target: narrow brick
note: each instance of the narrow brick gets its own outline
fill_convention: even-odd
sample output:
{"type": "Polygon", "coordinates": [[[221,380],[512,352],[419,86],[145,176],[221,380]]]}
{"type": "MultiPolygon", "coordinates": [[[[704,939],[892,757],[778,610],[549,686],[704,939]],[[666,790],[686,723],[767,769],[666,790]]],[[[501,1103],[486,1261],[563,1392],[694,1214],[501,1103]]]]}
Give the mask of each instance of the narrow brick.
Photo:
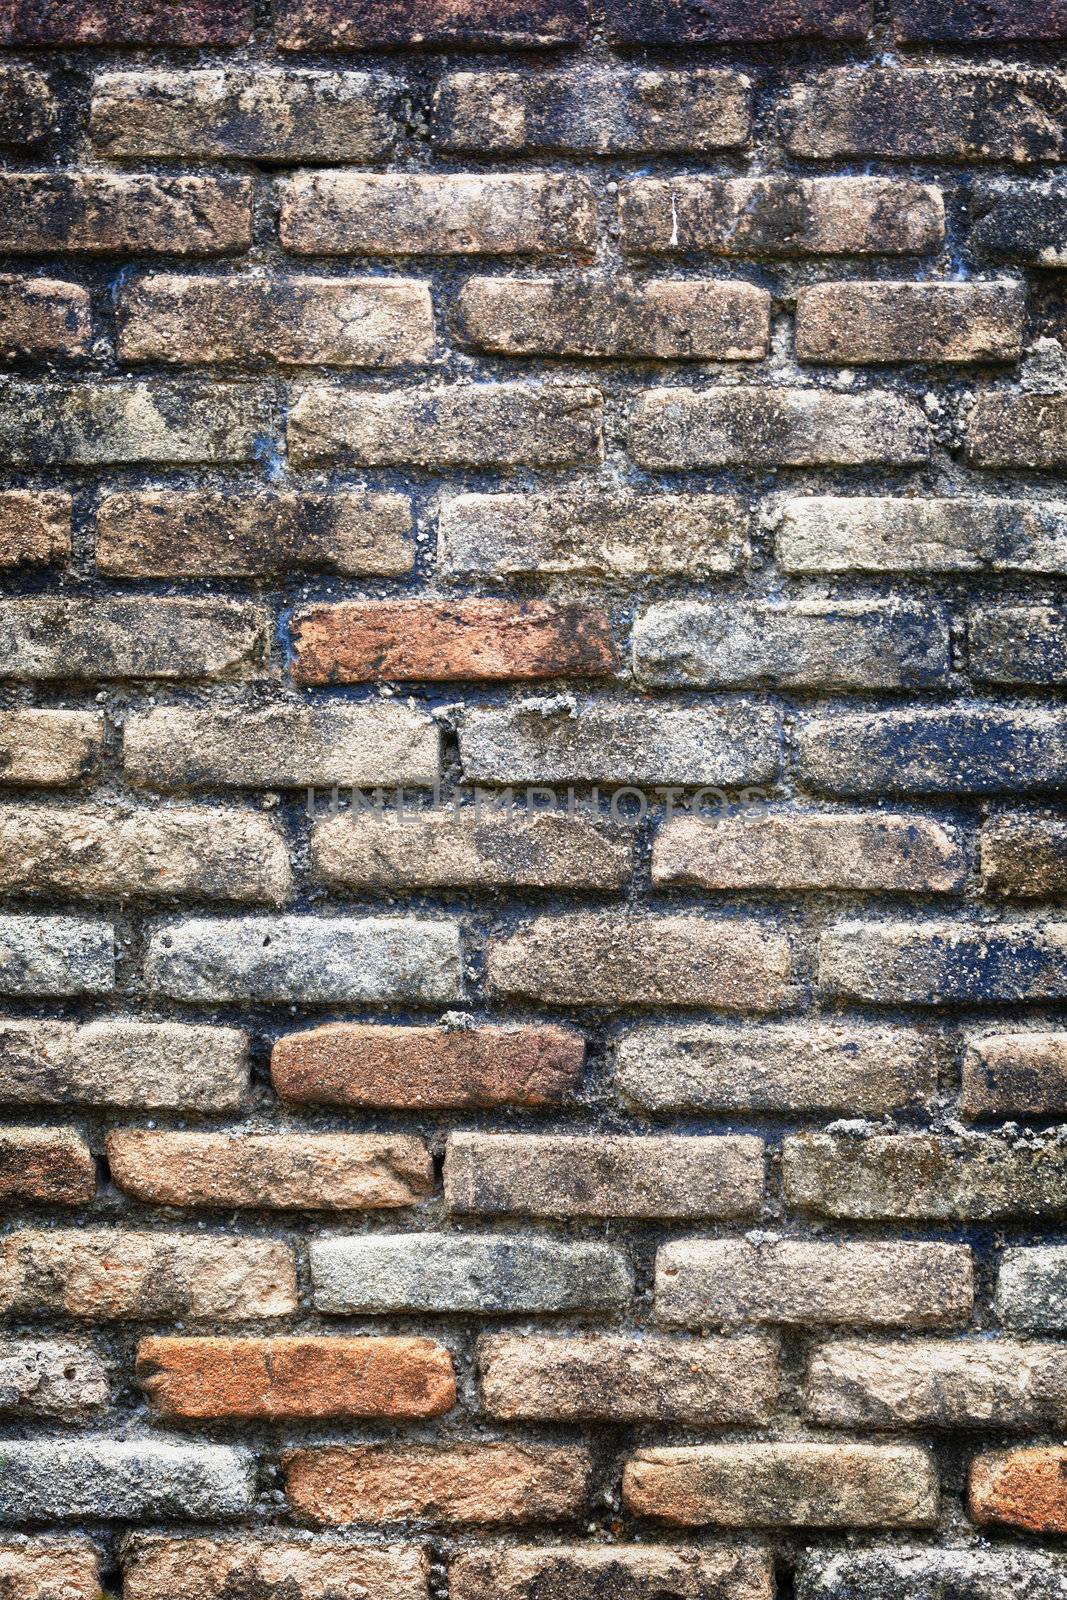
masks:
{"type": "Polygon", "coordinates": [[[757,1547],[734,1548],[723,1546],[678,1549],[656,1545],[612,1545],[608,1546],[497,1547],[464,1551],[455,1556],[449,1566],[449,1589],[453,1600],[599,1600],[606,1594],[617,1600],[645,1600],[653,1594],[668,1600],[704,1600],[713,1594],[716,1600],[772,1600],[774,1579],[769,1553],[757,1547]]]}
{"type": "Polygon", "coordinates": [[[103,740],[103,720],[92,713],[39,709],[0,711],[0,782],[6,785],[49,786],[75,784],[89,777],[97,767],[103,740]]]}
{"type": "Polygon", "coordinates": [[[1058,816],[1017,813],[1003,813],[987,818],[981,829],[980,842],[983,882],[987,891],[1020,898],[1050,898],[1067,892],[1067,824],[1058,816]]]}
{"type": "Polygon", "coordinates": [[[617,662],[609,615],[591,607],[550,602],[473,598],[454,600],[350,601],[298,610],[293,619],[294,681],[306,684],[350,683],[380,680],[401,681],[526,680],[550,677],[610,675],[617,662]]]}
{"type": "Polygon", "coordinates": [[[112,925],[93,919],[59,915],[11,914],[0,916],[0,994],[42,997],[60,997],[109,993],[114,987],[115,943],[112,925]]]}
{"type": "Polygon", "coordinates": [[[182,1318],[229,1322],[288,1315],[296,1310],[296,1277],[292,1250],[281,1242],[196,1233],[132,1231],[120,1228],[80,1228],[59,1231],[23,1229],[8,1233],[0,1247],[0,1305],[6,1315],[22,1317],[62,1317],[91,1322],[130,1321],[170,1322],[182,1318]]]}
{"type": "Polygon", "coordinates": [[[737,570],[747,552],[748,510],[740,499],[725,495],[636,494],[598,489],[594,491],[559,493],[456,494],[444,501],[438,517],[438,556],[441,566],[453,573],[500,577],[569,575],[608,578],[656,574],[700,577],[737,570]]]}
{"type": "MultiPolygon", "coordinates": [[[[106,1366],[92,1345],[79,1342],[2,1339],[0,1343],[0,1411],[21,1417],[56,1417],[70,1422],[85,1419],[108,1405],[110,1390],[106,1366]]],[[[4,1577],[3,1557],[0,1553],[0,1584],[4,1577]]]]}
{"type": "Polygon", "coordinates": [[[1029,1332],[1061,1333],[1067,1326],[1067,1248],[1060,1246],[1006,1249],[1000,1259],[995,1301],[996,1315],[1004,1326],[1029,1332]]]}
{"type": "Polygon", "coordinates": [[[71,497],[63,492],[13,489],[0,492],[0,569],[24,566],[44,566],[69,560],[71,549],[71,497]]]}
{"type": "Polygon", "coordinates": [[[31,682],[43,681],[246,678],[260,675],[269,649],[268,613],[258,605],[218,600],[125,597],[111,599],[35,598],[0,601],[0,651],[6,677],[31,682]]]}
{"type": "Polygon", "coordinates": [[[791,950],[788,937],[769,927],[740,919],[712,921],[696,916],[634,916],[610,912],[545,915],[527,924],[521,931],[491,939],[486,963],[490,993],[563,1006],[711,1006],[719,1009],[769,1011],[782,1007],[790,996],[791,950]]]}
{"type": "Polygon", "coordinates": [[[1059,394],[1031,394],[1014,391],[999,391],[980,395],[970,413],[967,432],[969,458],[976,465],[986,467],[1029,468],[1049,470],[1067,465],[1067,396],[1059,394]]]}
{"type": "Polygon", "coordinates": [[[620,1311],[628,1306],[634,1292],[630,1269],[621,1251],[604,1244],[505,1234],[366,1233],[358,1237],[313,1238],[309,1247],[314,1307],[322,1313],[337,1315],[400,1313],[483,1315],[620,1311]]]}
{"type": "Polygon", "coordinates": [[[407,1002],[432,1005],[462,999],[463,987],[458,926],[453,922],[385,917],[292,915],[279,917],[191,918],[162,926],[152,933],[145,964],[145,980],[150,989],[183,1000],[253,1000],[269,1003],[407,1002]]]}
{"type": "Polygon", "coordinates": [[[186,256],[216,256],[241,252],[251,244],[251,180],[233,175],[182,177],[46,171],[38,173],[9,172],[0,176],[0,250],[12,254],[69,253],[107,255],[138,255],[149,252],[186,256]]]}
{"type": "Polygon", "coordinates": [[[817,600],[716,604],[676,599],[651,607],[636,617],[632,632],[633,667],[639,682],[658,687],[725,687],[763,683],[786,687],[863,687],[872,688],[929,687],[948,682],[951,655],[948,616],[944,609],[920,602],[821,601],[817,600]]]}
{"type": "Polygon", "coordinates": [[[818,389],[728,387],[695,391],[674,387],[648,390],[638,396],[631,415],[627,448],[637,463],[645,468],[678,470],[707,467],[842,466],[872,464],[901,465],[926,461],[930,450],[929,429],[923,413],[911,399],[883,390],[849,396],[818,389]]]}
{"type": "Polygon", "coordinates": [[[0,1544],[0,1582],[12,1600],[98,1600],[100,1592],[99,1555],[89,1541],[78,1540],[23,1542],[16,1545],[0,1544]]]}
{"type": "Polygon", "coordinates": [[[909,1446],[801,1442],[797,1443],[757,1443],[640,1450],[626,1462],[623,1478],[623,1500],[631,1514],[683,1526],[716,1525],[738,1527],[933,1527],[938,1515],[938,1478],[933,1460],[924,1450],[909,1446]]]}
{"type": "Polygon", "coordinates": [[[124,1600],[157,1600],[164,1593],[176,1600],[218,1600],[219,1594],[250,1588],[263,1600],[336,1600],[339,1595],[356,1594],[363,1600],[429,1600],[429,1564],[425,1551],[413,1545],[355,1546],[287,1540],[172,1538],[165,1535],[136,1535],[124,1542],[122,1563],[124,1600]]]}
{"type": "Polygon", "coordinates": [[[154,1337],[141,1340],[137,1350],[136,1377],[155,1410],[165,1418],[290,1420],[322,1418],[415,1418],[440,1416],[455,1405],[456,1387],[451,1358],[443,1347],[426,1338],[331,1338],[327,1337],[207,1338],[154,1337]]]}
{"type": "Polygon", "coordinates": [[[730,1327],[747,1323],[776,1324],[798,1327],[841,1324],[922,1328],[967,1323],[973,1310],[974,1286],[971,1252],[964,1246],[936,1243],[865,1242],[832,1244],[775,1238],[759,1240],[693,1240],[662,1244],[656,1257],[655,1312],[658,1324],[671,1327],[730,1327]]]}
{"type": "Polygon", "coordinates": [[[375,701],[355,705],[282,703],[271,706],[201,709],[170,706],[134,714],[125,724],[124,759],[128,780],[135,785],[165,790],[212,788],[299,788],[343,786],[431,786],[438,780],[440,765],[438,728],[425,714],[406,704],[375,701]]]}
{"type": "Polygon", "coordinates": [[[806,1402],[809,1415],[819,1424],[831,1427],[981,1429],[1062,1428],[1067,1411],[1067,1388],[1063,1382],[1060,1346],[967,1339],[871,1343],[844,1340],[820,1345],[809,1359],[806,1402]]]}
{"type": "Polygon", "coordinates": [[[447,44],[469,47],[533,48],[579,42],[585,37],[588,0],[474,0],[424,0],[416,12],[403,0],[278,0],[275,9],[275,36],[281,49],[333,48],[354,49],[447,44]]]}
{"type": "Polygon", "coordinates": [[[76,284],[55,279],[0,276],[0,359],[11,360],[26,358],[69,358],[88,353],[91,341],[91,313],[89,291],[76,284]]]}
{"type": "Polygon", "coordinates": [[[1045,1535],[1067,1533],[1067,1452],[1063,1448],[1042,1447],[981,1454],[971,1462],[968,1490],[968,1513],[977,1526],[1003,1525],[1045,1535]]]}
{"type": "Polygon", "coordinates": [[[10,1202],[73,1206],[91,1203],[96,1191],[96,1169],[88,1146],[80,1135],[69,1130],[25,1127],[0,1127],[0,1199],[10,1202]]]}
{"type": "Polygon", "coordinates": [[[923,1031],[887,1026],[872,1027],[826,1022],[792,1022],[783,1024],[641,1026],[625,1031],[615,1047],[615,1084],[623,1095],[648,1111],[661,1114],[676,1111],[772,1112],[789,1115],[835,1112],[876,1116],[928,1101],[937,1090],[937,1043],[923,1031]]]}
{"type": "Polygon", "coordinates": [[[749,1136],[687,1137],[574,1136],[454,1133],[449,1137],[444,1173],[446,1206],[450,1212],[487,1216],[512,1214],[542,1217],[725,1218],[752,1216],[759,1212],[764,1185],[763,1141],[749,1136]]]}
{"type": "Polygon", "coordinates": [[[608,24],[613,38],[623,43],[673,45],[708,43],[756,42],[814,38],[829,40],[865,38],[871,26],[871,8],[867,0],[774,0],[755,9],[739,0],[707,0],[698,7],[677,4],[677,0],[608,0],[608,24]]]}
{"type": "Polygon", "coordinates": [[[705,1429],[766,1423],[776,1410],[778,1395],[778,1349],[775,1341],[760,1337],[697,1340],[593,1334],[576,1337],[517,1337],[508,1335],[483,1338],[479,1343],[482,1407],[490,1415],[503,1420],[609,1422],[613,1425],[645,1421],[676,1422],[705,1429]]]}
{"type": "Polygon", "coordinates": [[[1062,40],[1067,37],[1067,18],[1059,4],[1048,5],[1047,0],[997,0],[991,5],[984,0],[894,0],[894,26],[896,37],[903,42],[933,41],[998,44],[1015,40],[1062,40]]]}
{"type": "Polygon", "coordinates": [[[853,1600],[882,1600],[889,1594],[897,1600],[930,1600],[931,1590],[966,1595],[969,1600],[1003,1600],[1007,1594],[1039,1600],[1055,1600],[1067,1577],[1067,1567],[1061,1557],[1028,1549],[980,1546],[952,1549],[895,1546],[888,1548],[833,1552],[809,1552],[802,1557],[797,1573],[796,1600],[838,1600],[845,1593],[853,1600]]]}
{"type": "Polygon", "coordinates": [[[305,389],[288,415],[289,453],[297,466],[334,461],[376,466],[407,465],[424,467],[529,465],[544,468],[596,463],[602,456],[602,398],[599,390],[575,384],[514,382],[447,386],[376,393],[317,384],[305,389]]]}
{"type": "Polygon", "coordinates": [[[81,384],[10,379],[0,381],[0,398],[5,412],[0,420],[0,461],[11,465],[71,467],[147,463],[196,464],[252,461],[260,440],[273,432],[271,395],[260,385],[184,381],[97,381],[81,384]]]}
{"type": "Polygon", "coordinates": [[[4,1443],[5,1474],[0,1482],[0,1522],[9,1524],[53,1522],[57,1520],[228,1520],[251,1514],[255,1497],[255,1460],[247,1450],[213,1444],[75,1438],[4,1443]]]}
{"type": "Polygon", "coordinates": [[[253,71],[230,69],[101,72],[94,76],[90,125],[94,146],[110,158],[205,158],[230,157],[274,163],[337,161],[371,162],[389,157],[399,130],[395,109],[399,85],[395,79],[364,72],[276,71],[259,67],[253,71]]]}
{"type": "Polygon", "coordinates": [[[977,200],[986,207],[970,229],[970,245],[980,256],[1052,268],[1067,266],[1067,186],[1055,182],[1046,184],[1007,184],[980,192],[977,200]]]}
{"type": "Polygon", "coordinates": [[[1059,788],[1067,779],[1067,726],[1055,711],[960,707],[817,716],[800,727],[799,762],[802,781],[820,792],[841,795],[1013,794],[1059,788]]]}
{"type": "Polygon", "coordinates": [[[979,1004],[1056,999],[1067,995],[1067,923],[1006,923],[994,927],[946,922],[871,922],[843,921],[821,934],[819,950],[819,984],[826,994],[879,1004],[979,1004]]]}
{"type": "Polygon", "coordinates": [[[917,362],[933,364],[1018,361],[1021,356],[1026,317],[1026,290],[1021,284],[1008,280],[1000,282],[943,283],[857,282],[825,283],[799,290],[796,306],[796,354],[799,362],[862,364],[917,362]]]}
{"type": "Polygon", "coordinates": [[[234,45],[245,42],[250,35],[253,17],[252,0],[187,0],[178,8],[164,0],[51,0],[42,5],[30,0],[12,0],[0,14],[0,43],[11,45],[47,46],[127,45],[132,44],[193,46],[234,45]]]}
{"type": "Polygon", "coordinates": [[[1067,1114],[1067,1033],[1023,1030],[968,1034],[962,1067],[961,1114],[969,1120],[1002,1119],[1011,1120],[1067,1114]]]}
{"type": "Polygon", "coordinates": [[[451,1448],[372,1446],[296,1449],[284,1458],[287,1497],[296,1517],[316,1523],[374,1523],[422,1520],[460,1525],[516,1525],[569,1520],[584,1512],[588,1494],[591,1462],[583,1449],[504,1444],[458,1445],[451,1448]]]}
{"type": "Polygon", "coordinates": [[[917,499],[813,496],[786,500],[777,542],[779,563],[790,572],[852,571],[933,573],[940,572],[1004,572],[1067,573],[1067,506],[1063,502],[1010,499],[917,499]]]}
{"type": "Polygon", "coordinates": [[[1062,607],[1046,605],[993,605],[972,608],[968,621],[969,656],[972,674],[980,681],[996,683],[1058,685],[1067,680],[1067,614],[1062,607]]]}
{"type": "Polygon", "coordinates": [[[944,236],[944,203],[940,189],[901,178],[846,177],[816,179],[775,176],[730,179],[707,176],[629,179],[620,185],[619,210],[622,248],[630,254],[701,253],[729,256],[782,256],[928,253],[940,247],[944,236]]]}
{"type": "Polygon", "coordinates": [[[153,1023],[119,1017],[80,1025],[61,1021],[0,1021],[0,1103],[27,1105],[75,1105],[138,1110],[209,1112],[234,1111],[241,1106],[249,1083],[248,1037],[237,1029],[167,1022],[153,1023]]]}
{"type": "Polygon", "coordinates": [[[54,130],[56,121],[56,102],[47,76],[33,69],[5,65],[0,70],[0,146],[22,148],[37,146],[44,142],[54,130]]]}
{"type": "Polygon", "coordinates": [[[498,354],[689,360],[757,360],[767,352],[770,335],[770,296],[767,290],[744,283],[719,280],[659,279],[633,285],[593,278],[567,280],[504,278],[470,278],[462,288],[457,302],[456,323],[460,343],[498,354]]]}
{"type": "Polygon", "coordinates": [[[595,192],[584,177],[549,174],[368,174],[345,172],[307,172],[284,181],[281,193],[280,238],[285,249],[298,254],[408,256],[592,254],[597,238],[595,192]]]}
{"type": "Polygon", "coordinates": [[[449,72],[439,80],[434,100],[434,142],[440,149],[503,153],[534,149],[601,154],[700,152],[739,147],[747,141],[751,122],[751,81],[740,72],[718,69],[671,71],[641,66],[633,69],[599,70],[593,73],[543,70],[529,76],[511,72],[449,72]]]}

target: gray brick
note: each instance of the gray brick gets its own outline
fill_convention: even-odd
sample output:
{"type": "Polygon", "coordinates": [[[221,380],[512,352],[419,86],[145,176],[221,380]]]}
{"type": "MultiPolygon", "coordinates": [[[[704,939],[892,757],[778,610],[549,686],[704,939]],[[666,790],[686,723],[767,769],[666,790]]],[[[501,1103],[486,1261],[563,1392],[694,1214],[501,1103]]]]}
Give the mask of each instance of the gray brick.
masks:
{"type": "Polygon", "coordinates": [[[224,463],[253,461],[259,441],[273,433],[272,398],[264,387],[253,384],[154,380],[94,382],[75,384],[5,378],[0,385],[0,461],[17,466],[86,466],[146,463],[224,463]]]}
{"type": "Polygon", "coordinates": [[[114,987],[115,944],[113,929],[109,923],[69,916],[12,914],[0,917],[0,994],[56,997],[109,993],[114,987]]]}
{"type": "Polygon", "coordinates": [[[217,1112],[238,1110],[247,1091],[249,1079],[247,1035],[235,1029],[165,1022],[154,1023],[119,1017],[80,1025],[58,1021],[0,1021],[0,1103],[31,1105],[78,1105],[140,1110],[217,1112]]]}
{"type": "Polygon", "coordinates": [[[1059,789],[1067,780],[1067,721],[1056,710],[1028,710],[964,705],[930,709],[853,713],[811,717],[799,729],[799,769],[802,782],[820,792],[839,795],[978,795],[1059,789]]]}
{"type": "Polygon", "coordinates": [[[824,994],[881,1004],[952,1005],[1046,1000],[1067,997],[1067,923],[1004,923],[994,926],[940,922],[874,922],[843,921],[822,933],[819,946],[819,983],[824,994]]]}
{"type": "Polygon", "coordinates": [[[1059,574],[1067,572],[1067,503],[1059,501],[996,499],[913,499],[866,496],[852,498],[813,496],[786,500],[777,545],[780,564],[790,572],[868,571],[873,572],[1026,572],[1059,574]]]}
{"type": "Polygon", "coordinates": [[[883,1600],[890,1594],[897,1600],[946,1600],[953,1594],[967,1600],[1043,1600],[1062,1600],[1067,1593],[1067,1564],[1061,1556],[1022,1548],[973,1547],[954,1549],[893,1547],[884,1549],[805,1553],[797,1569],[796,1600],[883,1600]]]}
{"type": "Polygon", "coordinates": [[[230,1520],[252,1511],[256,1463],[246,1450],[211,1444],[96,1440],[6,1442],[0,1445],[0,1523],[34,1523],[88,1518],[125,1521],[160,1518],[230,1520]]]}
{"type": "Polygon", "coordinates": [[[91,1344],[69,1341],[2,1339],[0,1343],[0,1412],[23,1416],[53,1417],[73,1421],[85,1418],[104,1408],[110,1399],[106,1365],[91,1344]]]}
{"type": "Polygon", "coordinates": [[[1005,1339],[995,1341],[971,1339],[948,1341],[867,1342],[837,1341],[818,1346],[809,1359],[806,1401],[808,1413],[819,1425],[842,1428],[1061,1429],[1067,1416],[1067,1383],[1064,1378],[1061,1346],[1054,1344],[1022,1344],[1005,1339]]]}
{"type": "Polygon", "coordinates": [[[6,676],[24,681],[206,678],[259,676],[270,649],[270,615],[259,605],[221,600],[124,597],[111,599],[33,598],[0,601],[0,656],[6,676]]]}
{"type": "Polygon", "coordinates": [[[1005,1326],[1028,1332],[1060,1333],[1067,1330],[1067,1245],[1005,1249],[1000,1258],[995,1301],[996,1315],[1005,1326]]]}

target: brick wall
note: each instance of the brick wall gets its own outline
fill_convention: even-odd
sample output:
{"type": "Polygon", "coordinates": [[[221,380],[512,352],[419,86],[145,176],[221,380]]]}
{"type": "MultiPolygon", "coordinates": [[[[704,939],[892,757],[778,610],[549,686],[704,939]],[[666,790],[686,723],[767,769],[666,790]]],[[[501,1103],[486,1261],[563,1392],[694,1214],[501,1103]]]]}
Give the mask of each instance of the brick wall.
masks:
{"type": "Polygon", "coordinates": [[[1067,1592],[1067,1127],[1066,820],[1067,369],[1064,0],[811,0],[299,0],[49,0],[0,0],[0,568],[0,1197],[0,1597],[15,1600],[965,1600],[1061,1600],[1067,1592]]]}

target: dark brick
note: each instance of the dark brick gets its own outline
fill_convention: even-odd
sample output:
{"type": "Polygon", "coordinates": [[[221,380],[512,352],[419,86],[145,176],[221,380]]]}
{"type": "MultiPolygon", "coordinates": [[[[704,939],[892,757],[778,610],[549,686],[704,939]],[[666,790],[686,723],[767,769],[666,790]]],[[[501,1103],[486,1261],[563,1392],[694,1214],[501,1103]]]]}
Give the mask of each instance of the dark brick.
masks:
{"type": "Polygon", "coordinates": [[[912,711],[846,714],[812,719],[800,732],[800,770],[803,783],[821,792],[840,795],[899,794],[993,794],[1020,790],[1039,791],[1056,788],[1067,782],[1067,722],[1053,710],[987,709],[965,706],[912,711]]]}
{"type": "Polygon", "coordinates": [[[997,391],[980,395],[968,418],[968,450],[971,461],[977,466],[1050,470],[1067,466],[1067,395],[1059,393],[1046,394],[1011,391],[997,391]]]}
{"type": "Polygon", "coordinates": [[[40,144],[53,129],[55,120],[55,100],[46,76],[34,70],[12,67],[0,69],[0,146],[25,147],[40,144]]]}
{"type": "Polygon", "coordinates": [[[866,36],[871,26],[870,0],[765,0],[755,5],[746,0],[655,0],[608,0],[608,22],[613,38],[627,42],[653,44],[718,43],[736,41],[768,41],[811,37],[825,39],[858,39],[866,36]]]}
{"type": "Polygon", "coordinates": [[[971,671],[976,679],[992,683],[1055,686],[1067,682],[1067,609],[1048,605],[1005,605],[984,607],[971,613],[969,629],[971,671]]]}
{"type": "Polygon", "coordinates": [[[979,205],[987,204],[988,208],[973,225],[970,237],[972,248],[980,254],[997,259],[1014,261],[1047,267],[1067,266],[1067,185],[1056,183],[1040,185],[1019,183],[977,197],[979,205]]]}
{"type": "Polygon", "coordinates": [[[1062,0],[894,0],[894,22],[896,37],[903,42],[929,41],[991,43],[1019,40],[1053,40],[1067,38],[1067,7],[1062,0]]]}
{"type": "Polygon", "coordinates": [[[0,176],[0,250],[12,253],[140,254],[147,251],[189,256],[213,256],[244,250],[251,241],[251,180],[234,175],[173,177],[92,172],[10,172],[0,176]]]}
{"type": "Polygon", "coordinates": [[[1044,898],[1067,894],[1067,823],[1060,817],[1009,813],[986,819],[981,832],[981,864],[986,887],[996,892],[1015,897],[1044,898]]]}
{"type": "Polygon", "coordinates": [[[399,46],[455,44],[470,47],[530,48],[578,42],[584,37],[587,21],[587,0],[275,0],[275,34],[282,49],[333,48],[361,49],[399,46]]]}
{"type": "Polygon", "coordinates": [[[145,0],[2,0],[0,7],[0,44],[41,46],[119,44],[184,45],[232,45],[244,42],[250,35],[253,17],[253,0],[145,0]]]}

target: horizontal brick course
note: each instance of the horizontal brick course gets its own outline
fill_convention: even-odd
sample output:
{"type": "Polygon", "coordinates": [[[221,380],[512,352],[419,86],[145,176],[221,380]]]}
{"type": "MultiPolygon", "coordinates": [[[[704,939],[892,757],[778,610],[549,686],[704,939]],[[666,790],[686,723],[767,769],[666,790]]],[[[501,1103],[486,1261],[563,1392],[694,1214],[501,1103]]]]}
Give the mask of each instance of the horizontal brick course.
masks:
{"type": "Polygon", "coordinates": [[[1038,1600],[1053,1596],[1067,1574],[1061,1557],[1029,1549],[1006,1547],[974,1547],[939,1549],[918,1545],[839,1552],[811,1552],[803,1557],[798,1571],[797,1600],[831,1600],[846,1585],[856,1600],[881,1600],[888,1592],[902,1600],[922,1600],[932,1584],[965,1589],[976,1600],[997,1600],[1009,1593],[1025,1594],[1028,1587],[1038,1600]]]}
{"type": "Polygon", "coordinates": [[[803,783],[819,792],[846,796],[1021,793],[1059,788],[1067,771],[1067,727],[1055,710],[1020,710],[999,706],[960,705],[943,708],[814,716],[799,727],[799,768],[803,783]]]}
{"type": "Polygon", "coordinates": [[[729,43],[740,41],[782,41],[800,38],[839,39],[862,39],[870,29],[871,12],[866,0],[803,0],[797,5],[778,0],[754,10],[737,0],[711,0],[699,9],[679,6],[672,0],[638,0],[632,4],[617,0],[608,0],[608,20],[612,36],[621,42],[650,44],[729,43]]]}
{"type": "Polygon", "coordinates": [[[0,1523],[11,1524],[91,1519],[127,1522],[133,1519],[229,1520],[249,1514],[254,1502],[254,1457],[244,1449],[213,1444],[93,1439],[5,1443],[6,1476],[0,1490],[0,1523]]]}
{"type": "Polygon", "coordinates": [[[212,600],[124,597],[105,601],[53,598],[0,600],[0,648],[6,677],[27,681],[243,678],[258,676],[269,652],[268,613],[257,604],[212,600]]]}
{"type": "Polygon", "coordinates": [[[252,6],[248,0],[191,0],[177,8],[161,0],[51,0],[44,6],[13,0],[0,17],[0,44],[44,46],[68,45],[137,44],[194,46],[242,44],[248,37],[252,26],[252,6]]]}
{"type": "Polygon", "coordinates": [[[933,922],[839,923],[821,935],[819,951],[819,983],[825,994],[877,1003],[930,1005],[977,1004],[1059,998],[1067,988],[1067,926],[1057,922],[1003,924],[993,927],[933,922]]]}

